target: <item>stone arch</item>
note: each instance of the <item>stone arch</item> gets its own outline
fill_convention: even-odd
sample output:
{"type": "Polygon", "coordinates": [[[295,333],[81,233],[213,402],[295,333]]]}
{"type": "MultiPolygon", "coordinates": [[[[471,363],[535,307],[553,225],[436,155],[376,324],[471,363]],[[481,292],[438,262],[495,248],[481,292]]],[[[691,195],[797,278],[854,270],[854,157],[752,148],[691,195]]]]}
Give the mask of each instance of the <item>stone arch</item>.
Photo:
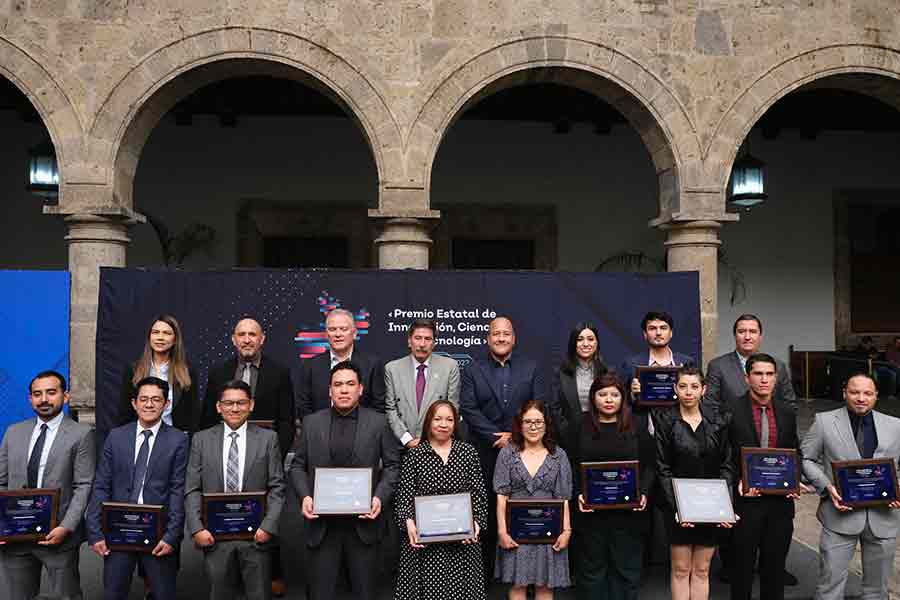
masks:
{"type": "Polygon", "coordinates": [[[107,165],[106,181],[112,192],[111,202],[128,209],[133,207],[132,184],[143,145],[158,122],[179,100],[207,84],[231,77],[249,75],[268,75],[296,80],[311,86],[335,100],[359,124],[373,154],[381,189],[389,182],[400,177],[398,168],[401,144],[398,126],[381,93],[359,69],[329,49],[299,36],[272,30],[241,27],[231,27],[207,31],[182,39],[151,54],[122,78],[103,102],[91,127],[91,135],[96,147],[98,165],[107,165]]]}
{"type": "Polygon", "coordinates": [[[44,65],[52,65],[53,61],[44,56],[35,56],[38,52],[34,50],[29,51],[4,38],[0,38],[0,75],[11,81],[19,90],[23,92],[37,111],[48,131],[55,149],[60,172],[60,203],[65,195],[65,183],[72,179],[77,169],[77,163],[80,159],[83,138],[81,121],[69,94],[77,91],[60,84],[44,65]]]}
{"type": "Polygon", "coordinates": [[[482,98],[504,88],[536,81],[558,83],[579,88],[594,94],[621,112],[638,131],[652,158],[659,180],[661,217],[678,212],[679,193],[688,165],[700,161],[700,144],[694,126],[680,101],[659,78],[637,61],[617,50],[600,44],[567,37],[545,36],[512,41],[484,51],[458,67],[431,90],[412,125],[406,147],[407,185],[416,185],[428,190],[434,161],[442,138],[459,116],[470,106],[482,98]]]}
{"type": "Polygon", "coordinates": [[[900,54],[897,50],[869,45],[850,44],[823,47],[799,54],[772,67],[749,84],[725,112],[716,126],[710,142],[704,153],[712,181],[723,201],[732,165],[743,142],[752,128],[772,105],[788,94],[800,88],[831,87],[867,94],[895,107],[900,111],[900,54]],[[883,85],[887,81],[892,85],[883,85]]]}

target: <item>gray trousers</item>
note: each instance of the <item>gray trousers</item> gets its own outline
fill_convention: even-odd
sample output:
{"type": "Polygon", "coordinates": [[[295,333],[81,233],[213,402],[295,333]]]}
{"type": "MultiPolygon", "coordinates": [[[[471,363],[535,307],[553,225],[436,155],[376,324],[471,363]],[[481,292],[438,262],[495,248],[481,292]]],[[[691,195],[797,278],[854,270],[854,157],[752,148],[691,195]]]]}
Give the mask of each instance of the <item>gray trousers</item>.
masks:
{"type": "Polygon", "coordinates": [[[269,547],[259,545],[252,541],[235,540],[216,542],[209,550],[203,550],[204,566],[210,586],[210,600],[229,600],[240,597],[239,592],[243,589],[244,597],[251,600],[271,600],[271,571],[269,547]]]}
{"type": "Polygon", "coordinates": [[[21,544],[6,544],[0,548],[0,585],[2,590],[1,597],[10,600],[31,600],[40,594],[42,568],[46,569],[48,586],[41,598],[47,598],[71,600],[79,600],[82,596],[80,585],[78,554],[79,544],[64,543],[62,548],[50,548],[31,543],[21,544]]]}
{"type": "Polygon", "coordinates": [[[888,596],[888,583],[893,566],[897,537],[887,538],[874,537],[867,521],[866,527],[860,535],[844,535],[833,531],[823,526],[820,539],[820,574],[815,596],[816,600],[843,600],[845,587],[848,578],[849,564],[854,554],[857,542],[861,543],[863,575],[861,600],[886,600],[888,596]]]}

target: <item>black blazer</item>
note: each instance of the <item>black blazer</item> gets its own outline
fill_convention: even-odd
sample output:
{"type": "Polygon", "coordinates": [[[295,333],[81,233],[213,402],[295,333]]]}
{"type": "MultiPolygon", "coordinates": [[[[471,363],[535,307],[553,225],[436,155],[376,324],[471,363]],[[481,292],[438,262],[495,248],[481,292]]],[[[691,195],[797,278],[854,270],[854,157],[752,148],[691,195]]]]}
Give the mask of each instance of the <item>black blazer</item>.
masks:
{"type": "MultiPolygon", "coordinates": [[[[278,436],[279,445],[283,458],[292,447],[294,435],[294,394],[290,371],[275,360],[263,354],[260,361],[254,400],[255,405],[249,420],[274,420],[273,427],[278,436]]],[[[237,356],[226,362],[210,369],[208,377],[200,430],[217,425],[222,419],[215,408],[224,384],[234,379],[237,367],[237,356]]]]}
{"type": "MultiPolygon", "coordinates": [[[[315,469],[319,467],[372,468],[374,493],[381,501],[382,511],[376,520],[354,518],[357,534],[363,544],[372,545],[381,538],[386,522],[384,516],[398,483],[400,474],[400,444],[387,423],[385,415],[364,407],[359,407],[358,419],[351,463],[342,465],[333,464],[331,456],[331,417],[333,409],[329,407],[307,416],[302,427],[299,444],[288,474],[301,505],[304,497],[314,497],[315,469]]],[[[342,519],[347,517],[322,517],[307,521],[308,532],[306,538],[307,547],[318,548],[327,533],[329,520],[336,518],[342,519]]]]}
{"type": "MultiPolygon", "coordinates": [[[[552,383],[551,394],[556,400],[558,414],[552,416],[556,419],[556,429],[559,442],[570,456],[573,454],[579,437],[583,418],[583,413],[578,396],[576,377],[575,373],[568,373],[561,367],[555,371],[552,383]]],[[[606,365],[602,362],[597,362],[594,375],[595,379],[608,372],[606,365]]]]}
{"type": "MultiPolygon", "coordinates": [[[[731,415],[730,419],[729,432],[735,471],[735,492],[742,473],[740,451],[741,447],[759,447],[760,443],[754,423],[749,392],[726,406],[731,415]]],[[[802,461],[799,451],[800,443],[797,432],[796,414],[794,410],[781,399],[776,397],[772,401],[777,430],[777,439],[774,447],[798,449],[798,460],[802,461]]],[[[765,496],[761,498],[746,499],[745,504],[764,502],[788,502],[791,506],[790,510],[793,515],[794,502],[782,496],[765,496]]],[[[738,504],[742,502],[735,493],[738,504]]]]}
{"type": "MultiPolygon", "coordinates": [[[[193,368],[189,367],[189,375],[191,379],[191,387],[185,390],[177,386],[172,387],[172,398],[173,404],[172,415],[173,427],[188,433],[193,433],[201,429],[201,424],[203,408],[198,396],[197,390],[199,383],[196,372],[193,368]]],[[[125,370],[121,388],[120,405],[117,416],[116,427],[135,421],[137,416],[133,409],[132,403],[134,388],[132,381],[134,376],[135,364],[129,364],[125,370]]]]}
{"type": "MultiPolygon", "coordinates": [[[[308,359],[302,362],[300,387],[298,398],[298,413],[301,418],[331,406],[329,393],[331,364],[329,351],[314,358],[308,359]]],[[[361,405],[375,410],[380,413],[385,413],[385,380],[383,364],[378,358],[354,349],[350,360],[359,367],[362,373],[363,395],[360,401],[361,405]]]]}

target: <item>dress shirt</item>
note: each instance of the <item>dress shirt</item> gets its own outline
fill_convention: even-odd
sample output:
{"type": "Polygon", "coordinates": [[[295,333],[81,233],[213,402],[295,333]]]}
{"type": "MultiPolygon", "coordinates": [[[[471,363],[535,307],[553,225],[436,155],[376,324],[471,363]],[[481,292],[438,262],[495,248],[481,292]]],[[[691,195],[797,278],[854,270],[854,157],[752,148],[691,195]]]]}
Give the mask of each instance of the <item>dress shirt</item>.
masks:
{"type": "Polygon", "coordinates": [[[40,459],[38,473],[37,484],[38,488],[42,487],[43,475],[48,456],[64,416],[62,411],[52,419],[46,423],[38,417],[30,439],[27,457],[30,457],[41,431],[41,425],[45,424],[48,426],[40,459]]]}
{"type": "Polygon", "coordinates": [[[511,363],[511,356],[508,356],[505,362],[501,364],[492,354],[490,356],[493,368],[492,373],[492,377],[497,389],[500,390],[500,399],[504,406],[508,404],[511,392],[510,386],[511,363]]]}
{"type": "Polygon", "coordinates": [[[863,459],[869,459],[873,457],[874,451],[878,446],[878,439],[872,411],[862,416],[857,415],[848,409],[848,414],[850,419],[853,436],[856,441],[860,427],[864,427],[866,431],[866,447],[859,452],[863,459]]]}
{"type": "Polygon", "coordinates": [[[239,380],[243,380],[243,374],[245,369],[245,365],[250,364],[251,368],[250,380],[249,384],[251,388],[252,397],[255,397],[255,391],[258,379],[258,374],[261,361],[261,353],[259,353],[254,360],[247,363],[238,354],[237,366],[235,374],[235,379],[239,380]]]}
{"type": "Polygon", "coordinates": [[[330,356],[330,367],[333,368],[337,364],[341,362],[350,361],[352,360],[352,347],[350,353],[348,353],[347,357],[342,359],[337,356],[333,351],[329,350],[330,356]]]}
{"type": "Polygon", "coordinates": [[[223,423],[223,461],[222,465],[223,471],[223,482],[227,482],[228,457],[232,439],[230,435],[234,430],[238,435],[236,440],[238,449],[238,492],[242,491],[244,469],[245,465],[247,429],[247,422],[245,421],[238,429],[232,430],[227,424],[223,423]]]}
{"type": "Polygon", "coordinates": [[[575,371],[576,389],[582,413],[590,411],[590,406],[591,402],[589,396],[590,388],[594,380],[594,374],[593,361],[586,364],[579,360],[576,365],[575,371]]]}
{"type": "MultiPolygon", "coordinates": [[[[140,449],[145,439],[142,434],[145,430],[149,429],[152,433],[148,441],[148,452],[147,456],[148,466],[152,452],[162,421],[160,419],[156,424],[149,428],[143,428],[138,420],[136,426],[136,435],[135,450],[133,459],[133,463],[136,463],[140,449]]],[[[138,503],[143,505],[143,481],[140,486],[142,486],[138,496],[138,503]]],[[[146,472],[144,477],[146,480],[146,472]]]]}
{"type": "Polygon", "coordinates": [[[158,366],[151,362],[150,375],[157,377],[169,383],[168,398],[168,403],[165,407],[163,412],[162,419],[168,426],[173,426],[172,413],[174,407],[173,402],[173,384],[169,379],[169,368],[170,362],[166,362],[158,366]]]}
{"type": "MultiPolygon", "coordinates": [[[[423,403],[428,390],[428,384],[430,377],[430,357],[421,363],[410,353],[410,358],[412,374],[413,388],[413,396],[415,396],[415,385],[418,375],[418,366],[421,364],[425,365],[424,375],[425,379],[425,390],[423,393],[423,403]]],[[[400,443],[404,446],[414,438],[408,430],[400,437],[400,443]]],[[[427,423],[422,426],[424,427],[428,427],[427,423]]]]}
{"type": "MultiPolygon", "coordinates": [[[[768,426],[769,442],[767,447],[771,448],[776,447],[778,437],[777,426],[772,403],[770,401],[766,406],[768,426]]],[[[761,405],[754,401],[751,396],[751,403],[753,419],[755,428],[760,445],[762,444],[762,426],[761,405]]]]}
{"type": "Polygon", "coordinates": [[[739,362],[741,366],[741,372],[742,374],[746,373],[746,366],[747,358],[749,357],[745,357],[738,352],[736,350],[735,353],[737,356],[739,360],[739,362]]]}
{"type": "Polygon", "coordinates": [[[350,413],[343,415],[333,408],[331,412],[330,437],[331,448],[330,452],[334,467],[346,467],[350,465],[353,453],[353,446],[355,442],[359,410],[357,405],[350,413]]]}
{"type": "Polygon", "coordinates": [[[669,356],[668,359],[661,362],[656,361],[653,357],[652,352],[648,352],[648,359],[647,366],[680,366],[675,363],[674,358],[674,354],[671,348],[667,347],[667,351],[669,356]]]}

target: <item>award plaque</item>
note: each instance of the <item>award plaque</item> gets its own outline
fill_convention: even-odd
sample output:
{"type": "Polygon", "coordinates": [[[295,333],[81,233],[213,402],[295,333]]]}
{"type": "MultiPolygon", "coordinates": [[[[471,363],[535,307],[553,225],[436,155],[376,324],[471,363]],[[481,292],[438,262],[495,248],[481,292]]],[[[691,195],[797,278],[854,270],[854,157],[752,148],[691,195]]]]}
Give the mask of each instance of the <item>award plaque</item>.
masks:
{"type": "Polygon", "coordinates": [[[160,505],[136,504],[109,502],[102,503],[101,524],[106,544],[110,550],[121,551],[151,552],[162,538],[164,532],[165,520],[164,506],[160,505]]]}
{"type": "Polygon", "coordinates": [[[801,467],[796,449],[745,447],[741,450],[741,462],[742,486],[745,493],[752,488],[758,489],[763,495],[783,495],[800,493],[801,467]]]}
{"type": "Polygon", "coordinates": [[[627,509],[640,507],[639,468],[639,461],[630,461],[600,462],[585,462],[580,465],[581,472],[582,492],[585,508],[590,509],[627,509]]]}
{"type": "Polygon", "coordinates": [[[458,541],[475,537],[475,527],[470,493],[426,496],[414,497],[415,521],[419,540],[421,544],[458,541]]]}
{"type": "Polygon", "coordinates": [[[677,381],[677,374],[681,367],[637,366],[635,370],[635,376],[639,381],[641,388],[640,394],[635,397],[635,403],[639,406],[648,407],[671,406],[677,404],[677,397],[675,393],[675,385],[677,381]]]}
{"type": "Polygon", "coordinates": [[[248,420],[248,424],[255,425],[267,429],[273,429],[274,425],[274,420],[268,419],[263,420],[248,420]]]}
{"type": "Polygon", "coordinates": [[[736,519],[727,483],[725,479],[708,479],[672,478],[677,508],[677,518],[680,523],[735,523],[736,519]]]}
{"type": "Polygon", "coordinates": [[[267,503],[267,492],[247,492],[245,493],[203,493],[202,498],[202,521],[206,529],[218,540],[252,540],[264,517],[267,503]]]}
{"type": "Polygon", "coordinates": [[[365,514],[370,512],[372,499],[372,468],[316,468],[313,501],[315,514],[330,515],[340,515],[365,514]]]}
{"type": "Polygon", "coordinates": [[[562,531],[565,500],[546,499],[538,500],[516,500],[512,499],[507,501],[506,521],[508,532],[515,542],[521,544],[554,544],[562,531]]]}
{"type": "Polygon", "coordinates": [[[23,489],[4,491],[0,491],[0,541],[11,542],[22,542],[43,540],[48,533],[58,525],[58,512],[60,489],[23,489]]]}
{"type": "Polygon", "coordinates": [[[832,469],[835,485],[843,499],[843,504],[852,507],[863,507],[885,505],[900,499],[900,492],[898,484],[895,459],[888,457],[861,460],[839,461],[832,462],[832,469]]]}

